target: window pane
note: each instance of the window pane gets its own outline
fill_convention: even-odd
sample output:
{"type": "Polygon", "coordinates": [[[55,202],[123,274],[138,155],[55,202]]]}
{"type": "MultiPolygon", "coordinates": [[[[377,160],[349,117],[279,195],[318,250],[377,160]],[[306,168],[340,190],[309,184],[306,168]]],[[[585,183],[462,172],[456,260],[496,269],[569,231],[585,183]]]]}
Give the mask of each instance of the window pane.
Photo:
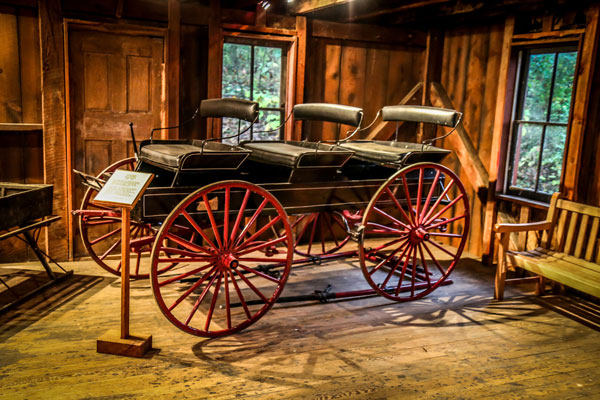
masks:
{"type": "Polygon", "coordinates": [[[222,86],[222,97],[235,97],[243,99],[250,99],[251,89],[251,46],[247,45],[229,43],[225,43],[223,47],[223,63],[222,86]]]}
{"type": "Polygon", "coordinates": [[[577,54],[576,52],[571,52],[567,53],[559,53],[558,55],[556,75],[551,108],[551,116],[550,120],[553,122],[567,123],[571,101],[572,88],[573,84],[577,54]]]}
{"type": "Polygon", "coordinates": [[[281,103],[280,99],[281,73],[282,50],[279,48],[255,46],[255,53],[254,78],[254,100],[258,102],[261,108],[280,107],[281,103]]]}
{"type": "Polygon", "coordinates": [[[560,126],[548,126],[545,133],[543,155],[538,191],[550,194],[558,191],[560,182],[567,128],[560,126]]]}
{"type": "Polygon", "coordinates": [[[241,140],[250,140],[250,131],[247,132],[239,137],[230,137],[238,134],[238,125],[240,132],[245,130],[250,126],[249,122],[240,120],[236,118],[222,118],[222,142],[233,145],[238,144],[241,140]],[[241,122],[241,124],[238,123],[241,122]]]}
{"type": "Polygon", "coordinates": [[[278,130],[271,132],[260,132],[263,131],[270,131],[279,127],[281,123],[281,115],[279,111],[261,111],[259,117],[259,122],[254,125],[254,132],[253,136],[254,140],[278,140],[280,137],[280,131],[278,130]]]}
{"type": "Polygon", "coordinates": [[[517,140],[515,144],[513,168],[512,186],[524,189],[535,191],[538,164],[539,160],[543,126],[537,125],[522,124],[519,128],[517,140]]]}
{"type": "Polygon", "coordinates": [[[550,94],[555,54],[552,53],[548,54],[529,54],[529,65],[527,75],[526,89],[522,113],[522,119],[530,121],[546,121],[548,105],[550,94]]]}

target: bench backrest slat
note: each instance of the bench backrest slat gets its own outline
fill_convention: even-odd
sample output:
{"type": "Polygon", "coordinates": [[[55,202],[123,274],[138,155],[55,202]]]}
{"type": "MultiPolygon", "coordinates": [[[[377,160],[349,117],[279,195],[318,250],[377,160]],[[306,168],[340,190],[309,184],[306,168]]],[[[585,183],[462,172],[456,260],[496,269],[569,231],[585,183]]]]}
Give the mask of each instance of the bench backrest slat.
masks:
{"type": "Polygon", "coordinates": [[[590,217],[588,214],[583,214],[581,220],[581,225],[582,229],[580,229],[577,238],[574,252],[574,256],[578,258],[582,258],[582,252],[588,226],[588,222],[590,217]]]}
{"type": "Polygon", "coordinates": [[[593,262],[600,263],[600,239],[598,236],[600,232],[600,207],[596,207],[578,203],[563,199],[559,199],[556,193],[552,198],[548,214],[547,220],[553,223],[553,228],[544,233],[541,247],[555,251],[580,259],[584,259],[589,262],[593,262]]]}
{"type": "MultiPolygon", "coordinates": [[[[590,233],[588,238],[587,249],[585,255],[585,259],[588,261],[592,261],[593,256],[599,228],[600,226],[600,217],[594,217],[593,220],[590,233]]],[[[600,256],[600,252],[598,252],[598,256],[600,256]]]]}

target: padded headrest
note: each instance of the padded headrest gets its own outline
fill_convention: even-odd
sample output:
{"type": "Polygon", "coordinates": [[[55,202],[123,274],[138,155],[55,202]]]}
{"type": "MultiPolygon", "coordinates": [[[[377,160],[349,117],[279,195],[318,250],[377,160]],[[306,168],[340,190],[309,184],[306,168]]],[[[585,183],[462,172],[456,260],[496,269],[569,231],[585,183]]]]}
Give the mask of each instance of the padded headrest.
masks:
{"type": "Polygon", "coordinates": [[[259,106],[257,102],[242,99],[232,98],[218,98],[216,99],[206,99],[201,102],[200,113],[202,117],[206,117],[221,118],[226,117],[235,118],[251,122],[257,120],[259,106]]]}
{"type": "Polygon", "coordinates": [[[453,127],[455,127],[459,117],[460,113],[454,110],[434,107],[422,106],[398,105],[394,106],[386,106],[382,108],[382,117],[383,121],[399,121],[422,122],[453,127]]]}
{"type": "Polygon", "coordinates": [[[325,103],[307,103],[303,104],[298,104],[293,107],[294,120],[310,120],[325,121],[344,124],[354,126],[359,126],[362,120],[363,110],[360,108],[349,106],[325,103]]]}

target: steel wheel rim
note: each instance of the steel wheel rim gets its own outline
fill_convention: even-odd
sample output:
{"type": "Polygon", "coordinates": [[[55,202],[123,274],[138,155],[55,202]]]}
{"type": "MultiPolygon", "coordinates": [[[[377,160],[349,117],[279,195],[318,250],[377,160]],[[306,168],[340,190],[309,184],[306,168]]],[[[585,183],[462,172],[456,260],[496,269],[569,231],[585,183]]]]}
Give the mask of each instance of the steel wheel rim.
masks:
{"type": "Polygon", "coordinates": [[[217,337],[239,332],[259,320],[275,303],[287,281],[293,257],[293,237],[287,214],[277,199],[265,190],[251,183],[240,181],[225,181],[211,184],[197,190],[182,201],[165,220],[158,234],[152,251],[151,280],[154,297],[161,311],[172,324],[185,332],[202,337],[217,337]],[[160,264],[165,261],[160,257],[170,252],[182,254],[179,266],[160,279],[157,273],[160,264]],[[171,228],[177,220],[184,220],[197,231],[196,238],[186,243],[176,236],[171,228]],[[262,261],[279,265],[278,278],[259,271],[262,261]],[[200,203],[206,206],[204,220],[202,224],[192,211],[200,203]],[[272,245],[277,245],[281,252],[268,257],[263,251],[272,245]],[[266,210],[277,213],[275,218],[265,219],[266,210]],[[263,240],[266,235],[275,235],[271,242],[263,240]],[[241,199],[241,206],[237,210],[234,205],[241,199]],[[218,207],[212,202],[217,197],[218,207]],[[256,210],[251,207],[260,202],[256,210]]]}
{"type": "Polygon", "coordinates": [[[366,209],[363,219],[359,250],[361,268],[366,279],[370,286],[383,296],[394,301],[408,301],[420,298],[432,292],[445,281],[456,266],[465,246],[470,224],[469,203],[465,188],[454,172],[442,165],[431,163],[418,163],[405,168],[396,173],[378,189],[366,209]],[[427,175],[434,176],[434,181],[443,178],[445,186],[436,186],[432,192],[430,187],[426,187],[427,175]],[[383,245],[379,244],[373,248],[366,246],[364,242],[378,235],[385,239],[383,245]],[[450,250],[433,240],[445,237],[447,240],[460,242],[450,250]],[[402,195],[406,198],[407,206],[403,213],[400,206],[402,195]],[[433,254],[439,251],[451,257],[443,261],[440,256],[433,254]],[[383,210],[382,204],[390,205],[395,214],[383,210]],[[409,181],[416,178],[416,183],[411,192],[409,181]],[[377,218],[388,222],[379,223],[377,218]],[[394,194],[398,201],[391,199],[394,194]],[[407,189],[410,196],[405,196],[407,189]],[[435,196],[436,192],[443,196],[435,196]],[[412,173],[412,178],[406,177],[412,173]]]}

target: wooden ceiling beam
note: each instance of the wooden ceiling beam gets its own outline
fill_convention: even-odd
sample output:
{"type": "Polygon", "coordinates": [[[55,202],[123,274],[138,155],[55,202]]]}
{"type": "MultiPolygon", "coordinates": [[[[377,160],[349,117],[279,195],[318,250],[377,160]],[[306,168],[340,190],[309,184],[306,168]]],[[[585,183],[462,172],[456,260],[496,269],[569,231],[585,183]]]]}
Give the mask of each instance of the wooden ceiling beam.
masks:
{"type": "Polygon", "coordinates": [[[355,22],[388,14],[399,13],[420,8],[443,3],[448,3],[454,0],[422,0],[424,1],[413,2],[413,3],[387,9],[384,9],[350,17],[345,22],[355,22]]]}
{"type": "Polygon", "coordinates": [[[321,11],[328,8],[338,6],[344,5],[349,3],[353,0],[296,0],[291,4],[289,6],[289,13],[298,15],[307,14],[317,11],[321,11]]]}

